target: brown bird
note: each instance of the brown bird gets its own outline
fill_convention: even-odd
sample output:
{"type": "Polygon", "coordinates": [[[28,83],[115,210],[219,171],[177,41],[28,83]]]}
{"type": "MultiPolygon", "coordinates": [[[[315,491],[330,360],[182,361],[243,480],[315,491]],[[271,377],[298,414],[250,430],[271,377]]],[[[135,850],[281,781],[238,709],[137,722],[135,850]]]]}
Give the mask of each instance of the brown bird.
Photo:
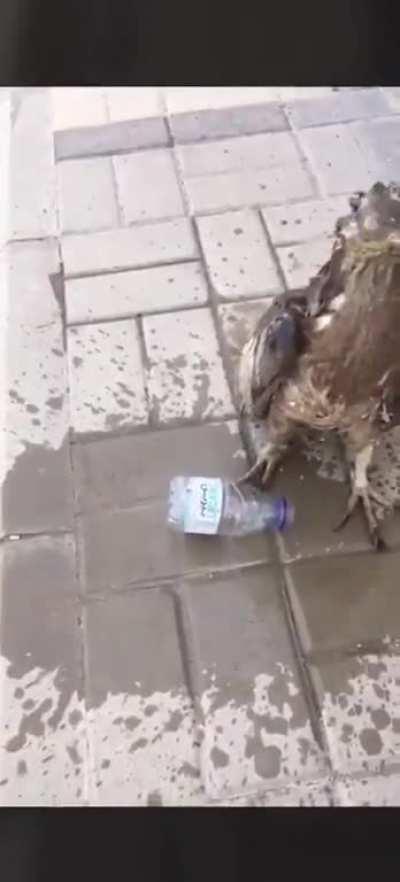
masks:
{"type": "Polygon", "coordinates": [[[374,503],[382,505],[384,501],[369,487],[368,472],[375,445],[386,431],[400,423],[400,187],[394,184],[387,186],[377,182],[367,194],[358,192],[349,200],[350,214],[338,220],[331,257],[302,294],[288,294],[276,299],[261,318],[241,354],[238,373],[238,386],[243,415],[251,419],[266,420],[267,440],[255,464],[241,480],[251,480],[262,470],[262,482],[267,482],[295,436],[305,428],[336,432],[342,440],[350,472],[351,490],[345,516],[339,526],[346,522],[359,501],[363,504],[372,543],[377,550],[385,547],[374,511],[374,503]]]}

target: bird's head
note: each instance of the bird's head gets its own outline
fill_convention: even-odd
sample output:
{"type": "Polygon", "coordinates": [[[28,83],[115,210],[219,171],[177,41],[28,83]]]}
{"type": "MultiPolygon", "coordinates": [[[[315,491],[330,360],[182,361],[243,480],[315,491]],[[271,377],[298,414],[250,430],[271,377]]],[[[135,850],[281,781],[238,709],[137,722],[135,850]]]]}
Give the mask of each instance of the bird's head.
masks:
{"type": "Polygon", "coordinates": [[[350,214],[338,219],[335,229],[336,236],[342,240],[380,241],[389,238],[400,238],[400,185],[392,182],[387,186],[380,182],[376,182],[367,193],[363,191],[356,191],[349,199],[350,214]]]}

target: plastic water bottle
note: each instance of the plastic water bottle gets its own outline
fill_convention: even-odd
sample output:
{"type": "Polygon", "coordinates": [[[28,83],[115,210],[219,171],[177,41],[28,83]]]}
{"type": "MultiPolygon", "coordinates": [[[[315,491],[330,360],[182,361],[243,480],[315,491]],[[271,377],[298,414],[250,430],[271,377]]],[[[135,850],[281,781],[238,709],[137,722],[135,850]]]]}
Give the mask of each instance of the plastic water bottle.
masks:
{"type": "Polygon", "coordinates": [[[192,534],[243,536],[267,530],[282,530],[294,522],[294,507],[283,497],[273,497],[249,485],[239,485],[220,478],[176,476],[170,482],[168,506],[168,524],[177,531],[192,534]]]}

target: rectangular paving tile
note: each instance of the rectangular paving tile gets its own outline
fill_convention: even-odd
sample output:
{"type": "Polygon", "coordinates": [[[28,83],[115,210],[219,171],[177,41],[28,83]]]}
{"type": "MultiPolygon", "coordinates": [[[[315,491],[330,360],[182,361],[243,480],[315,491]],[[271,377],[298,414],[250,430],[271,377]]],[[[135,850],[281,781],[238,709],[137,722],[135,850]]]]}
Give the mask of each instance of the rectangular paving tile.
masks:
{"type": "Polygon", "coordinates": [[[93,234],[64,236],[62,240],[62,251],[66,276],[91,274],[145,266],[149,264],[173,263],[182,260],[191,260],[197,258],[197,249],[190,223],[184,218],[175,220],[140,226],[134,228],[105,231],[93,234]]]}
{"type": "Polygon", "coordinates": [[[164,118],[160,117],[126,120],[118,122],[108,122],[104,125],[86,126],[55,132],[54,143],[56,159],[60,160],[112,154],[120,151],[139,150],[150,147],[165,146],[169,143],[169,136],[164,118]]]}
{"type": "Polygon", "coordinates": [[[173,598],[163,591],[153,590],[113,598],[106,603],[89,604],[87,617],[89,722],[94,764],[94,773],[89,793],[90,801],[95,804],[116,805],[189,804],[201,794],[198,745],[192,705],[188,694],[178,637],[173,598]]]}
{"type": "Polygon", "coordinates": [[[176,217],[185,213],[181,193],[172,158],[172,152],[168,150],[148,150],[119,156],[113,158],[117,182],[120,203],[124,222],[130,224],[136,221],[156,220],[164,218],[176,217]]]}
{"type": "Polygon", "coordinates": [[[279,132],[217,141],[216,142],[181,146],[178,151],[192,208],[196,213],[237,207],[247,204],[266,204],[286,201],[289,193],[291,200],[300,200],[314,195],[313,185],[291,132],[279,132]]]}
{"type": "Polygon", "coordinates": [[[160,579],[172,579],[185,573],[206,572],[266,561],[276,554],[269,536],[259,535],[244,539],[199,536],[194,537],[176,533],[166,525],[168,484],[165,480],[164,500],[145,502],[133,509],[99,511],[83,518],[80,525],[82,554],[83,580],[89,593],[107,592],[141,583],[150,583],[160,579]]]}
{"type": "Polygon", "coordinates": [[[129,508],[138,502],[149,499],[165,499],[170,478],[179,474],[203,474],[207,476],[225,476],[233,480],[241,475],[245,464],[245,456],[241,443],[238,426],[234,420],[221,423],[189,426],[98,440],[73,445],[73,459],[77,485],[78,504],[80,511],[89,512],[101,508],[129,508]]]}
{"type": "Polygon", "coordinates": [[[82,688],[80,611],[77,602],[74,547],[71,537],[35,538],[4,544],[0,551],[0,564],[2,571],[1,672],[2,685],[0,762],[1,766],[0,805],[48,806],[82,804],[85,798],[86,735],[82,688]]]}
{"type": "Polygon", "coordinates": [[[333,804],[332,789],[330,781],[322,782],[302,782],[296,786],[269,790],[258,794],[229,799],[215,803],[218,807],[239,808],[252,808],[263,807],[272,809],[276,808],[329,807],[333,804]]]}
{"type": "MultiPolygon", "coordinates": [[[[342,518],[348,498],[348,485],[343,479],[343,466],[340,451],[326,440],[322,444],[318,444],[318,436],[314,436],[313,441],[297,453],[292,450],[278,467],[271,485],[271,492],[283,494],[291,500],[295,508],[295,519],[293,527],[281,534],[281,552],[285,560],[293,560],[312,557],[322,557],[349,552],[370,550],[370,544],[364,520],[360,512],[356,511],[343,531],[335,532],[334,528],[342,518]]],[[[252,430],[254,447],[259,450],[265,442],[265,430],[261,427],[252,430]]],[[[328,560],[325,566],[331,566],[328,560]]]]}
{"type": "Polygon", "coordinates": [[[373,654],[354,656],[312,666],[311,670],[320,706],[320,711],[334,772],[343,775],[362,774],[389,771],[393,763],[399,764],[400,754],[400,656],[387,654],[373,654]]]}
{"type": "Polygon", "coordinates": [[[12,97],[14,120],[11,136],[10,184],[9,188],[10,198],[9,214],[10,220],[10,237],[15,239],[36,238],[57,235],[55,172],[54,162],[51,106],[50,97],[46,90],[40,88],[26,92],[20,89],[14,91],[12,97]]]}
{"type": "Polygon", "coordinates": [[[390,119],[373,120],[368,123],[360,123],[355,131],[356,140],[366,152],[373,166],[377,166],[380,172],[379,177],[385,181],[398,180],[400,173],[400,139],[398,117],[390,119]]]}
{"type": "Polygon", "coordinates": [[[278,257],[289,289],[300,289],[307,286],[310,280],[319,270],[324,263],[329,259],[332,249],[332,239],[325,238],[279,248],[277,251],[278,257]]]}
{"type": "Polygon", "coordinates": [[[66,361],[64,353],[61,325],[46,322],[40,327],[25,327],[14,321],[12,334],[8,334],[4,355],[7,366],[7,385],[2,392],[4,435],[0,465],[0,483],[4,481],[2,492],[1,530],[6,533],[68,528],[72,522],[72,489],[68,445],[68,429],[69,423],[66,361]]]}
{"type": "Polygon", "coordinates": [[[67,280],[65,290],[67,322],[71,324],[82,322],[119,318],[203,304],[208,300],[207,286],[201,264],[197,262],[193,262],[114,273],[109,273],[105,275],[67,280]]]}
{"type": "Polygon", "coordinates": [[[147,407],[138,331],[134,319],[117,322],[84,326],[77,328],[70,328],[68,332],[68,353],[71,393],[71,424],[75,432],[89,432],[110,430],[129,425],[138,425],[147,423],[147,407]]]}
{"type": "Polygon", "coordinates": [[[286,109],[290,120],[293,126],[299,128],[346,122],[358,119],[365,119],[377,117],[390,113],[390,105],[382,91],[378,89],[369,88],[364,90],[362,89],[341,91],[322,97],[299,100],[288,103],[286,109]]]}
{"type": "Polygon", "coordinates": [[[357,124],[337,125],[302,130],[299,134],[300,141],[318,177],[323,195],[333,195],[367,189],[376,181],[380,179],[381,167],[367,153],[357,136],[359,129],[357,124]]]}
{"type": "Polygon", "coordinates": [[[274,245],[282,246],[332,236],[334,231],[336,220],[341,216],[349,213],[348,197],[339,196],[323,200],[311,200],[303,203],[285,204],[278,206],[271,206],[263,210],[263,217],[274,245]]]}
{"type": "Polygon", "coordinates": [[[294,783],[324,774],[324,762],[313,735],[307,707],[292,650],[281,597],[280,575],[275,569],[264,567],[238,574],[226,574],[185,586],[192,621],[199,673],[199,688],[204,716],[204,735],[201,751],[203,774],[207,795],[216,799],[294,783]]]}
{"type": "Polygon", "coordinates": [[[233,300],[237,298],[279,293],[282,289],[275,262],[267,242],[260,218],[255,211],[247,210],[199,218],[197,222],[201,241],[214,290],[221,299],[233,300]]]}
{"type": "Polygon", "coordinates": [[[219,417],[231,415],[234,411],[228,386],[225,376],[217,339],[210,311],[205,308],[143,318],[143,323],[146,348],[149,361],[148,382],[150,400],[153,416],[157,421],[164,423],[179,419],[201,419],[207,417],[219,417]]]}
{"type": "Polygon", "coordinates": [[[172,114],[169,119],[174,139],[179,143],[211,139],[221,137],[239,136],[271,131],[282,131],[288,129],[288,122],[282,108],[278,103],[270,102],[262,104],[248,105],[218,109],[199,110],[172,114]]]}
{"type": "Polygon", "coordinates": [[[110,228],[118,225],[119,217],[113,175],[112,163],[109,157],[65,161],[58,164],[57,170],[60,205],[61,228],[65,232],[79,232],[87,230],[97,230],[110,228]]]}
{"type": "Polygon", "coordinates": [[[309,652],[354,648],[363,643],[375,643],[380,641],[400,639],[400,603],[397,574],[400,562],[400,554],[379,555],[372,553],[349,557],[337,557],[327,561],[312,561],[292,566],[290,570],[291,594],[294,613],[305,650],[309,652]]]}

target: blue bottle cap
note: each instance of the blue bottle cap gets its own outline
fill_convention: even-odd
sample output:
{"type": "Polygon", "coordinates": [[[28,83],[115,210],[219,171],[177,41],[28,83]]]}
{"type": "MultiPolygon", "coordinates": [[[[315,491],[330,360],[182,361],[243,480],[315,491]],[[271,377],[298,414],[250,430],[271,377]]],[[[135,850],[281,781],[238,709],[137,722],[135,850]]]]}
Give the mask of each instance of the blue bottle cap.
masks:
{"type": "Polygon", "coordinates": [[[284,497],[281,497],[276,500],[277,522],[276,528],[281,531],[293,525],[295,516],[295,509],[292,503],[284,497]]]}

